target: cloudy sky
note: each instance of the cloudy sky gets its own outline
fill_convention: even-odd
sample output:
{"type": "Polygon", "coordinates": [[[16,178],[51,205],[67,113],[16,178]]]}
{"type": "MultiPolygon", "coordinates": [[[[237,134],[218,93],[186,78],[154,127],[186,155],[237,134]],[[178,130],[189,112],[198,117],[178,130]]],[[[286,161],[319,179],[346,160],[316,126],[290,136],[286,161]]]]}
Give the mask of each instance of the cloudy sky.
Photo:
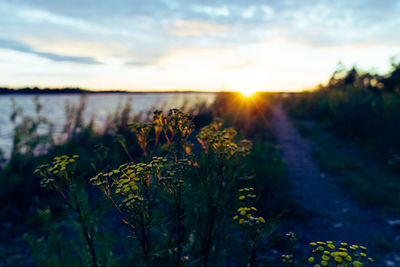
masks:
{"type": "Polygon", "coordinates": [[[389,69],[389,58],[400,54],[400,0],[394,0],[224,0],[134,0],[16,0],[10,1],[0,0],[0,86],[39,86],[43,87],[74,86],[96,89],[159,89],[240,90],[249,87],[259,90],[300,90],[328,80],[339,60],[348,66],[355,64],[363,69],[383,72],[389,69]]]}

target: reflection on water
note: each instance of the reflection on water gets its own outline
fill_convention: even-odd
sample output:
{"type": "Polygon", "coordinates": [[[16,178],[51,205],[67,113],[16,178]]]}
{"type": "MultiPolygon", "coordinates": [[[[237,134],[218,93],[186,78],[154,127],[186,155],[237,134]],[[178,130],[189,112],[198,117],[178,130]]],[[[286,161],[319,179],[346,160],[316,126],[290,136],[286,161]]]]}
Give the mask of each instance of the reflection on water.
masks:
{"type": "MultiPolygon", "coordinates": [[[[86,121],[93,116],[95,127],[102,127],[108,114],[116,111],[119,105],[124,105],[128,98],[131,98],[131,109],[134,114],[151,111],[156,108],[166,111],[171,108],[181,108],[184,104],[188,107],[194,106],[197,103],[204,102],[211,103],[216,95],[212,93],[147,93],[145,94],[95,94],[87,96],[84,117],[86,121]]],[[[0,147],[7,155],[10,151],[12,146],[12,137],[13,127],[10,118],[12,107],[11,99],[14,98],[18,106],[23,108],[25,115],[35,114],[35,107],[33,101],[34,95],[4,95],[0,97],[0,147]]],[[[40,101],[43,106],[42,114],[52,121],[55,125],[55,135],[60,134],[65,123],[65,105],[67,100],[72,104],[77,104],[80,100],[81,95],[40,95],[40,101]]]]}

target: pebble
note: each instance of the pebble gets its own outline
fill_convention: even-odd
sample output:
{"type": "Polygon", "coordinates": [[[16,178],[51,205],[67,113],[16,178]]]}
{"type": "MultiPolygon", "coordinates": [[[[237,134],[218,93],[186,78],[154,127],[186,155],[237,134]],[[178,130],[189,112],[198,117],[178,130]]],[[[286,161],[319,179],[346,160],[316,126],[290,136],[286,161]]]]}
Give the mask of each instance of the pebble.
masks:
{"type": "Polygon", "coordinates": [[[400,225],[400,219],[388,219],[387,222],[390,226],[395,226],[400,225]]]}
{"type": "Polygon", "coordinates": [[[387,266],[395,266],[395,262],[388,260],[385,262],[386,267],[387,266]]]}
{"type": "Polygon", "coordinates": [[[333,226],[335,228],[341,228],[343,225],[344,224],[340,222],[338,223],[334,223],[333,226]]]}

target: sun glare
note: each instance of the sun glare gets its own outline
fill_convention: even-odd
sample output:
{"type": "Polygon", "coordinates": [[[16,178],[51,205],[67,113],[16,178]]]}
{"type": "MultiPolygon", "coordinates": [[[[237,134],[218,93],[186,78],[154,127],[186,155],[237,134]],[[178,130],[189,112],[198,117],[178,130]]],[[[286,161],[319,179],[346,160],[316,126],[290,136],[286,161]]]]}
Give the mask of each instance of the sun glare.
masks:
{"type": "Polygon", "coordinates": [[[256,92],[256,90],[249,88],[245,89],[243,89],[239,91],[244,97],[252,97],[256,92]]]}

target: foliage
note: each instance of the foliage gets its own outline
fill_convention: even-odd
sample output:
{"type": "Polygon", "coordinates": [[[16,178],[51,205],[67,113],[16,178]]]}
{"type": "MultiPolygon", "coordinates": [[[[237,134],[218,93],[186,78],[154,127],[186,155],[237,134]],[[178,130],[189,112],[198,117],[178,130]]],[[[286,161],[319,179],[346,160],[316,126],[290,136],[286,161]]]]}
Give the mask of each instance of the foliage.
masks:
{"type": "Polygon", "coordinates": [[[334,73],[330,81],[326,86],[322,86],[315,91],[300,93],[292,97],[287,97],[284,102],[286,108],[292,116],[299,118],[314,119],[322,122],[325,127],[331,131],[339,135],[351,140],[360,142],[371,149],[371,151],[379,153],[387,161],[395,154],[400,151],[400,142],[397,137],[400,133],[400,123],[397,123],[400,117],[400,83],[398,83],[399,78],[400,64],[392,63],[392,71],[388,74],[384,76],[375,75],[370,73],[362,73],[354,68],[348,71],[340,70],[334,73]]]}

